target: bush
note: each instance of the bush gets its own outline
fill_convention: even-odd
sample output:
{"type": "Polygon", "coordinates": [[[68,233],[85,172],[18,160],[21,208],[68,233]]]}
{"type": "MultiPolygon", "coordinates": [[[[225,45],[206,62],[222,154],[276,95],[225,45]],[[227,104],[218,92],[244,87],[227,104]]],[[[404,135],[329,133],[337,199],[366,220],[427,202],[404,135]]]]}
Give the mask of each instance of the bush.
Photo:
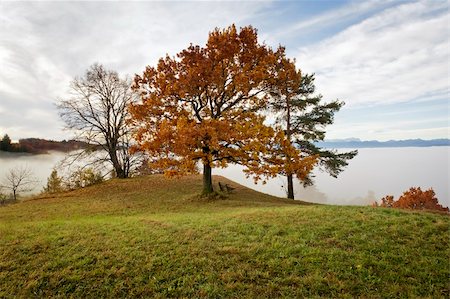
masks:
{"type": "Polygon", "coordinates": [[[47,185],[44,187],[43,192],[48,193],[55,193],[64,191],[69,190],[73,190],[85,187],[103,182],[104,178],[101,172],[95,170],[91,168],[79,168],[71,173],[67,174],[62,177],[59,176],[57,170],[54,169],[50,175],[47,180],[47,185]]]}
{"type": "Polygon", "coordinates": [[[392,195],[388,195],[384,197],[381,200],[382,203],[381,204],[382,207],[393,207],[393,205],[395,201],[394,202],[394,197],[392,195]]]}
{"type": "MultiPolygon", "coordinates": [[[[431,188],[423,192],[420,187],[412,187],[407,191],[402,194],[396,202],[392,195],[388,195],[382,198],[380,206],[382,207],[395,208],[409,209],[420,210],[429,210],[444,211],[449,212],[448,207],[444,207],[438,203],[438,200],[435,196],[435,191],[431,188]]],[[[377,204],[374,205],[378,206],[377,204]]]]}
{"type": "Polygon", "coordinates": [[[0,191],[0,205],[5,204],[6,204],[7,200],[7,196],[0,191]]]}
{"type": "Polygon", "coordinates": [[[72,173],[68,178],[65,183],[66,189],[72,190],[86,187],[92,185],[100,183],[104,181],[104,179],[101,173],[92,169],[93,168],[87,168],[85,169],[79,169],[72,173]]]}
{"type": "Polygon", "coordinates": [[[8,194],[2,193],[0,190],[0,206],[3,205],[9,204],[17,202],[17,200],[15,200],[12,194],[8,194]]]}

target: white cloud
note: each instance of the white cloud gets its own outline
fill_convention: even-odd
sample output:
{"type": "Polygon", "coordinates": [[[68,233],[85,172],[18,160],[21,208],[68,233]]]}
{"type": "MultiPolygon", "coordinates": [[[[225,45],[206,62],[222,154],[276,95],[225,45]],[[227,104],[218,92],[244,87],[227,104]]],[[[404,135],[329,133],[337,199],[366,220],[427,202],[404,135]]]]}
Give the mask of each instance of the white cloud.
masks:
{"type": "Polygon", "coordinates": [[[449,15],[446,3],[436,1],[402,4],[385,10],[368,18],[363,21],[348,28],[333,37],[312,46],[299,49],[297,60],[298,66],[306,72],[315,72],[317,85],[326,98],[339,98],[345,100],[348,105],[370,105],[384,103],[400,102],[415,99],[423,99],[448,98],[449,87],[448,76],[448,62],[450,58],[448,45],[449,41],[449,30],[448,23],[449,15]]]}
{"type": "Polygon", "coordinates": [[[225,27],[235,22],[238,26],[246,25],[246,18],[271,3],[267,2],[230,2],[224,3],[210,2],[126,2],[0,2],[0,128],[15,138],[29,137],[68,138],[61,130],[61,124],[56,110],[52,104],[58,97],[64,97],[69,88],[69,82],[76,76],[81,76],[91,63],[98,62],[123,74],[133,75],[142,72],[146,65],[151,65],[167,53],[174,55],[191,43],[205,43],[209,31],[216,27],[225,27]]]}
{"type": "MultiPolygon", "coordinates": [[[[364,2],[354,1],[341,7],[300,20],[295,19],[289,29],[281,19],[284,13],[293,14],[280,2],[165,2],[0,2],[0,134],[6,132],[16,139],[27,137],[70,138],[61,129],[61,123],[53,103],[57,97],[65,97],[71,78],[82,75],[93,62],[101,62],[107,67],[132,76],[143,71],[146,65],[152,65],[167,53],[174,55],[191,43],[204,44],[208,33],[215,27],[225,27],[233,23],[242,26],[257,23],[267,27],[259,32],[262,40],[267,40],[272,45],[285,42],[296,45],[295,41],[304,33],[326,35],[329,28],[339,29],[351,22],[370,16],[362,21],[317,44],[297,49],[297,63],[305,72],[316,72],[318,90],[328,99],[340,98],[348,103],[344,108],[414,100],[414,102],[448,98],[449,90],[449,50],[448,3],[444,1],[416,2],[405,3],[394,0],[364,2]]],[[[337,124],[331,127],[327,137],[339,136],[335,138],[354,136],[364,139],[373,124],[373,131],[380,131],[383,127],[381,122],[356,124],[338,119],[337,124]]],[[[432,132],[427,127],[427,136],[436,136],[441,129],[432,132]]],[[[290,7],[302,9],[302,3],[290,7]]]]}

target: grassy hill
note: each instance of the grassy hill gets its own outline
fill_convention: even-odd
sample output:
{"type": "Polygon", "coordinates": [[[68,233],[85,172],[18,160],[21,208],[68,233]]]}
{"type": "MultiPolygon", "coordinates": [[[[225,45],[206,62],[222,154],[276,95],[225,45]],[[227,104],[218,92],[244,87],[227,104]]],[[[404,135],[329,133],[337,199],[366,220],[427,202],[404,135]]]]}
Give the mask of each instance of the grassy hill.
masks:
{"type": "Polygon", "coordinates": [[[429,213],[418,213],[378,208],[310,205],[280,199],[245,188],[220,177],[213,179],[237,187],[226,199],[210,201],[202,200],[195,196],[201,188],[201,177],[195,176],[169,180],[159,175],[122,180],[112,180],[97,186],[51,196],[42,196],[13,205],[0,207],[0,297],[89,297],[291,297],[418,297],[449,298],[450,255],[449,236],[450,220],[449,216],[429,213]]]}

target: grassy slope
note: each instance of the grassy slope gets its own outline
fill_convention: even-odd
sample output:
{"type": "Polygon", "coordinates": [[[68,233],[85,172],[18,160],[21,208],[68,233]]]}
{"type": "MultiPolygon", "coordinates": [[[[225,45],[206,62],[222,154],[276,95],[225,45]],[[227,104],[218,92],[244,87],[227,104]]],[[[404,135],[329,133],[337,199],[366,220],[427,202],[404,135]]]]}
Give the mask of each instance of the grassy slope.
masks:
{"type": "MultiPolygon", "coordinates": [[[[240,186],[226,200],[200,201],[193,196],[201,187],[201,177],[186,177],[169,181],[159,175],[125,180],[113,180],[100,185],[51,197],[44,197],[0,208],[0,297],[35,297],[52,296],[69,297],[279,297],[359,297],[449,297],[449,233],[450,221],[448,216],[428,213],[415,213],[377,208],[304,205],[258,193],[240,186]]],[[[215,181],[230,182],[217,176],[215,181]]]]}

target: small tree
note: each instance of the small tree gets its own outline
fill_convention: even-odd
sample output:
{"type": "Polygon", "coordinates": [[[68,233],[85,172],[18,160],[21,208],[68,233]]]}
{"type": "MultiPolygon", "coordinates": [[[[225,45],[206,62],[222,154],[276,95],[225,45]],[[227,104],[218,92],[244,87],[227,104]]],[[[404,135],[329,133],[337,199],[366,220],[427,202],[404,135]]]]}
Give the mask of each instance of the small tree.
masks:
{"type": "Polygon", "coordinates": [[[44,188],[44,192],[49,193],[55,193],[60,192],[64,190],[63,183],[63,181],[61,177],[60,178],[56,169],[53,169],[52,173],[51,174],[48,178],[47,180],[47,184],[44,188]]]}
{"type": "Polygon", "coordinates": [[[10,191],[12,195],[13,200],[16,201],[18,196],[19,192],[25,192],[33,190],[34,187],[37,182],[37,180],[34,176],[32,171],[26,167],[16,167],[18,168],[13,168],[8,171],[3,181],[2,187],[10,191]]]}

